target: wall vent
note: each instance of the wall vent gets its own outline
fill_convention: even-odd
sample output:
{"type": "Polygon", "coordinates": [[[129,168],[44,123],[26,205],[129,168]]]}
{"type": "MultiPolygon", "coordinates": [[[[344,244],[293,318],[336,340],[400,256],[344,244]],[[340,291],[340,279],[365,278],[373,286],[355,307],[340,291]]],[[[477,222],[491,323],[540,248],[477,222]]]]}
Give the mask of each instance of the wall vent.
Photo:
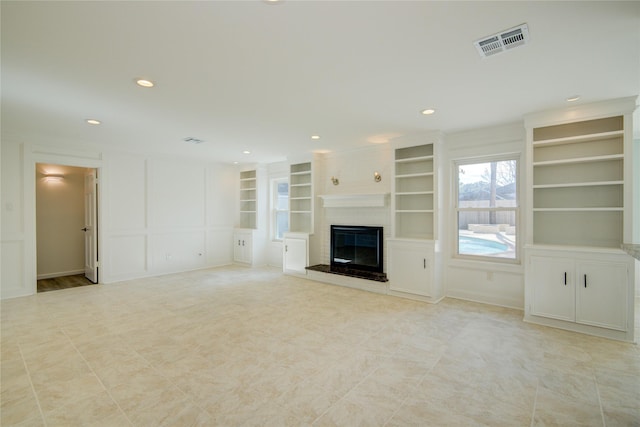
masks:
{"type": "Polygon", "coordinates": [[[203,140],[197,138],[191,137],[187,137],[182,140],[185,142],[193,144],[200,144],[204,142],[203,140]]]}
{"type": "Polygon", "coordinates": [[[481,57],[485,58],[526,44],[529,40],[529,33],[527,24],[521,24],[519,26],[505,30],[499,33],[481,39],[474,42],[474,45],[478,51],[481,57]]]}

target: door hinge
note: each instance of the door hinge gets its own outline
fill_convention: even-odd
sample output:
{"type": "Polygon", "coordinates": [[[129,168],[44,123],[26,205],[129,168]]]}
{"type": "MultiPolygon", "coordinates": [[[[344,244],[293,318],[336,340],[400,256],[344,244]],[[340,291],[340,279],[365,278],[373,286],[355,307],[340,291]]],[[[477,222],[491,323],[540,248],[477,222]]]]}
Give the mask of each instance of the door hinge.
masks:
{"type": "Polygon", "coordinates": [[[101,265],[100,261],[97,261],[96,263],[96,267],[101,267],[101,265]]]}

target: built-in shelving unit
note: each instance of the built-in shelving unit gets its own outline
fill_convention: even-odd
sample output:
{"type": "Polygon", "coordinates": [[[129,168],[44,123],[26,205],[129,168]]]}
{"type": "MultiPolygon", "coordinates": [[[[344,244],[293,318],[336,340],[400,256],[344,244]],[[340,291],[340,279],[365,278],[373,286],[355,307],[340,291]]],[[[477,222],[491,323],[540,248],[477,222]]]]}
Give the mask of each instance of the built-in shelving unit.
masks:
{"type": "Polygon", "coordinates": [[[433,144],[426,144],[417,146],[395,149],[395,190],[394,194],[395,238],[434,239],[434,153],[433,144]]]}
{"type": "Polygon", "coordinates": [[[634,313],[635,275],[634,260],[620,248],[632,236],[633,210],[631,158],[632,116],[636,101],[634,97],[576,106],[572,108],[530,114],[525,117],[527,132],[527,227],[525,251],[525,321],[621,340],[634,341],[634,313]]]}
{"type": "Polygon", "coordinates": [[[252,229],[256,229],[257,195],[257,185],[256,170],[240,171],[240,228],[252,229]]]}
{"type": "Polygon", "coordinates": [[[543,127],[534,128],[532,146],[533,188],[533,244],[543,244],[619,248],[623,241],[624,181],[624,143],[623,116],[605,118],[543,127]]]}
{"type": "Polygon", "coordinates": [[[289,231],[294,232],[313,233],[313,202],[312,167],[310,162],[295,164],[290,165],[290,191],[289,198],[290,204],[289,231]]]}
{"type": "Polygon", "coordinates": [[[389,292],[394,295],[436,303],[444,297],[441,275],[441,253],[437,242],[439,231],[437,210],[438,202],[438,169],[436,159],[436,146],[441,137],[438,133],[424,135],[423,142],[406,140],[398,141],[394,153],[394,178],[392,192],[393,237],[386,240],[387,260],[387,272],[389,279],[389,292]]]}

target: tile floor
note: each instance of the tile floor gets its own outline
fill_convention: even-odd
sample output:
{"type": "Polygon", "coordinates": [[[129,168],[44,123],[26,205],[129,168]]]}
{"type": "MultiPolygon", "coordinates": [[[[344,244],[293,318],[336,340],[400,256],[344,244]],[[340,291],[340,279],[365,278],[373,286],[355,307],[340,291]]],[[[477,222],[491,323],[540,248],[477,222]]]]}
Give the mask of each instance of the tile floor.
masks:
{"type": "Polygon", "coordinates": [[[75,288],[1,302],[1,426],[43,426],[92,425],[101,426],[306,426],[556,426],[640,426],[640,352],[637,346],[523,323],[519,311],[449,299],[433,305],[283,276],[278,270],[227,267],[107,285],[75,288]]]}

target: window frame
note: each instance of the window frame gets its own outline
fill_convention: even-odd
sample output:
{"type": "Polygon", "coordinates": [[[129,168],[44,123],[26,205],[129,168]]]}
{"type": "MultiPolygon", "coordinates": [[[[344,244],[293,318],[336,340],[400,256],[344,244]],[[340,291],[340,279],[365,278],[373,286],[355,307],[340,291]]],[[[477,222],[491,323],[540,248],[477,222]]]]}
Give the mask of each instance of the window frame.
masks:
{"type": "Polygon", "coordinates": [[[290,199],[290,184],[288,175],[281,177],[271,179],[270,192],[270,232],[271,240],[275,242],[282,242],[284,239],[284,233],[288,232],[290,227],[289,221],[290,199]],[[278,209],[278,184],[286,183],[288,185],[287,200],[287,209],[278,209]],[[283,236],[278,238],[278,226],[277,221],[278,217],[278,213],[286,213],[287,217],[287,229],[282,232],[283,236]]]}
{"type": "Polygon", "coordinates": [[[453,181],[453,201],[452,205],[455,216],[453,223],[453,244],[452,257],[456,259],[480,262],[489,262],[503,264],[521,264],[521,244],[524,232],[521,221],[521,206],[522,202],[521,179],[521,169],[522,161],[521,154],[517,153],[472,157],[452,161],[453,181]],[[460,207],[459,193],[460,185],[460,179],[459,170],[460,166],[496,162],[502,161],[516,161],[515,181],[516,194],[514,207],[460,207]],[[459,247],[460,231],[459,224],[461,212],[514,212],[515,234],[515,256],[511,258],[487,255],[461,254],[459,247]]]}

